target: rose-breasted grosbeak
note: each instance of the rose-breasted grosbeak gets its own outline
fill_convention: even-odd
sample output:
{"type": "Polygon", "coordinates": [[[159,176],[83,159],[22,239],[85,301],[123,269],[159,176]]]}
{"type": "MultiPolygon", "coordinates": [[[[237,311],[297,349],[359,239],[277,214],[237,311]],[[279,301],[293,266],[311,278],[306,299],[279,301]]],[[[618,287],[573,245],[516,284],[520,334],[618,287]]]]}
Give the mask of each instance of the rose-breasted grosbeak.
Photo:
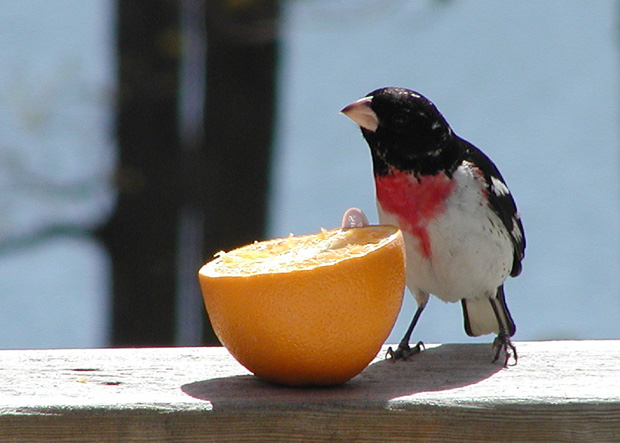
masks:
{"type": "Polygon", "coordinates": [[[496,332],[497,337],[493,343],[495,362],[504,350],[506,366],[511,356],[517,361],[517,351],[509,338],[515,334],[515,325],[506,304],[503,283],[508,276],[520,275],[525,246],[524,230],[514,200],[498,169],[484,153],[454,133],[447,122],[431,101],[416,92],[402,88],[389,87],[376,90],[340,111],[358,124],[371,151],[379,217],[381,223],[397,225],[403,231],[406,247],[407,271],[407,285],[417,301],[418,307],[411,323],[396,351],[389,351],[393,358],[406,358],[420,351],[422,342],[413,347],[408,346],[411,334],[431,294],[447,302],[462,302],[465,332],[472,337],[496,332]]]}

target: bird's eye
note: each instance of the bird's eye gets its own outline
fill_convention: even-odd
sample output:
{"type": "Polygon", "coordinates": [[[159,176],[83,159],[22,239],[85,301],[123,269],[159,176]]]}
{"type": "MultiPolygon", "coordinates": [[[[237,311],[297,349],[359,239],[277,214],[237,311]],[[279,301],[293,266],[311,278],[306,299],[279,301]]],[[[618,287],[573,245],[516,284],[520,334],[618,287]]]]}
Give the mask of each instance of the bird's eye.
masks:
{"type": "Polygon", "coordinates": [[[395,129],[400,129],[404,127],[408,123],[409,119],[408,115],[407,115],[403,113],[398,113],[393,115],[391,120],[392,124],[395,129]]]}

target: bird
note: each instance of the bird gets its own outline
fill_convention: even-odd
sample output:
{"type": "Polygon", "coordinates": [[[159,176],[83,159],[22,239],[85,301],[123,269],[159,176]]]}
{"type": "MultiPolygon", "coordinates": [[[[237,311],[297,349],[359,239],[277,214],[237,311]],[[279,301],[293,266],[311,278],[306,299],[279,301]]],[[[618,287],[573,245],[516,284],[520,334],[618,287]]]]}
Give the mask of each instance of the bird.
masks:
{"type": "Polygon", "coordinates": [[[504,367],[512,359],[516,365],[519,354],[510,338],[516,333],[516,326],[507,306],[504,283],[508,276],[516,277],[521,274],[526,243],[523,225],[513,197],[499,170],[489,157],[471,143],[458,136],[432,102],[420,93],[402,87],[384,87],[373,91],[342,109],[341,113],[358,124],[371,152],[379,222],[400,227],[405,240],[406,262],[406,284],[418,304],[410,325],[396,350],[388,349],[389,358],[406,359],[423,350],[423,342],[410,346],[411,335],[432,294],[445,302],[461,303],[465,332],[470,336],[497,334],[492,344],[493,363],[504,354],[504,367]]]}

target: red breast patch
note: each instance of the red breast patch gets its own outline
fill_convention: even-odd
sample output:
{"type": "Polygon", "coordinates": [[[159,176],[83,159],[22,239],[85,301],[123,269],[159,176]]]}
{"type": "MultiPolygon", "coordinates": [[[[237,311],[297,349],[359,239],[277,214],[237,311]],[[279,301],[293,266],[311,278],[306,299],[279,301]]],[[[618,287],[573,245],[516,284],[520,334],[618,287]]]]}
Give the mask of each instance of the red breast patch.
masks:
{"type": "Polygon", "coordinates": [[[454,184],[445,174],[439,173],[433,176],[422,176],[419,181],[412,174],[401,172],[397,172],[383,176],[375,176],[377,198],[383,210],[397,216],[400,228],[417,237],[420,241],[421,252],[426,258],[431,256],[431,245],[426,227],[427,223],[440,214],[445,210],[445,202],[452,192],[454,184]]]}

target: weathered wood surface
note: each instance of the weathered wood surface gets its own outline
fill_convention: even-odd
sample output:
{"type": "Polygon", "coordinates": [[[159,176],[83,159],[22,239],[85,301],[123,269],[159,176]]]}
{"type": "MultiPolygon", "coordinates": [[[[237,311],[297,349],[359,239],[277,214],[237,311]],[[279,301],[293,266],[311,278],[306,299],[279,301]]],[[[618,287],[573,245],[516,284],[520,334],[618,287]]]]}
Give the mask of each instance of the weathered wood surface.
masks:
{"type": "Polygon", "coordinates": [[[222,348],[173,348],[0,351],[0,441],[122,441],[143,439],[150,441],[440,441],[453,442],[476,441],[542,441],[591,442],[620,441],[620,341],[517,342],[520,358],[517,366],[504,369],[490,362],[490,346],[476,344],[435,346],[405,362],[385,361],[383,351],[362,374],[342,386],[310,389],[280,387],[264,383],[252,376],[222,348]]]}

